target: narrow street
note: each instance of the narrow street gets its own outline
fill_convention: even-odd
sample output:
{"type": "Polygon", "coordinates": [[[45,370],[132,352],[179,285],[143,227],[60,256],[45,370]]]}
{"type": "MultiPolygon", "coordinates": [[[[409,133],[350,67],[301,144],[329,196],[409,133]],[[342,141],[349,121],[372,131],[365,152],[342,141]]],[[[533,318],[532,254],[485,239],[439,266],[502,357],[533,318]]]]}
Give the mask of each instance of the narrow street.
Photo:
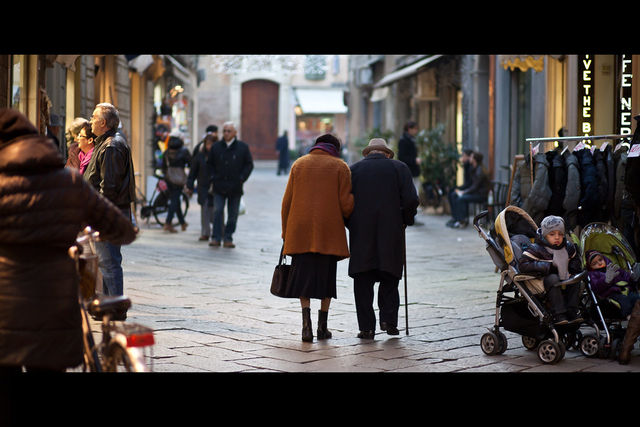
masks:
{"type": "MultiPolygon", "coordinates": [[[[305,343],[300,340],[301,318],[299,300],[280,299],[270,294],[269,285],[280,248],[280,205],[287,178],[275,174],[275,164],[257,161],[255,170],[245,186],[246,213],[240,216],[234,238],[236,249],[212,248],[199,240],[199,208],[193,196],[186,220],[190,225],[185,233],[167,234],[152,220],[149,225],[142,223],[139,239],[123,249],[125,292],[134,302],[126,321],[141,323],[155,330],[156,343],[152,356],[154,372],[528,372],[640,372],[640,361],[636,350],[630,364],[623,366],[612,360],[587,358],[575,350],[567,350],[565,358],[555,365],[544,365],[533,351],[525,350],[519,335],[505,332],[509,340],[506,352],[498,356],[486,356],[480,348],[480,338],[494,323],[496,293],[499,277],[481,239],[473,227],[457,230],[445,227],[448,216],[419,213],[417,219],[424,224],[407,229],[408,295],[409,335],[406,331],[404,284],[401,280],[400,335],[394,337],[378,331],[373,341],[359,339],[351,280],[347,274],[348,260],[338,262],[338,298],[332,302],[328,325],[334,336],[328,340],[305,343]]],[[[319,301],[312,300],[312,318],[315,324],[319,301]]]]}

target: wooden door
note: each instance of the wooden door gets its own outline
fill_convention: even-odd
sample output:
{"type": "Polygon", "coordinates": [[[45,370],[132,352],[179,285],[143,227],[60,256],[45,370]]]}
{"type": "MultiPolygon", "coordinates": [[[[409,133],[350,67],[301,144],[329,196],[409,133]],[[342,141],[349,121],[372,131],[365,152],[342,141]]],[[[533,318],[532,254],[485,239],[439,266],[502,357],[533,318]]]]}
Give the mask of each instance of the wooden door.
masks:
{"type": "Polygon", "coordinates": [[[239,131],[239,139],[248,144],[254,160],[270,160],[277,159],[277,153],[275,149],[275,143],[278,136],[278,104],[279,84],[265,80],[251,80],[242,84],[242,100],[241,125],[239,131]]]}

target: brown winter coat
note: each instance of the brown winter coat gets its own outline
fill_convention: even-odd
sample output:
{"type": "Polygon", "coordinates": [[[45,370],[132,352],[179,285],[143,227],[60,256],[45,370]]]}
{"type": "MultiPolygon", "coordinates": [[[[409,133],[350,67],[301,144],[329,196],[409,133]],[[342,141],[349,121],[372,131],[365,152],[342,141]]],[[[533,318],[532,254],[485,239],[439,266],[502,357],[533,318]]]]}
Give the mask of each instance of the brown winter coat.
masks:
{"type": "Polygon", "coordinates": [[[288,255],[306,253],[310,252],[337,256],[340,260],[349,257],[344,220],[350,216],[354,206],[354,199],[351,190],[351,171],[344,161],[321,150],[314,150],[300,158],[292,165],[287,186],[282,201],[282,237],[284,241],[284,253],[288,255]]]}
{"type": "Polygon", "coordinates": [[[135,231],[130,221],[110,202],[94,190],[75,169],[64,168],[63,160],[52,141],[39,135],[23,115],[12,115],[14,110],[0,110],[0,302],[0,365],[18,365],[61,369],[79,365],[82,361],[81,321],[78,300],[78,280],[73,260],[68,256],[68,249],[84,226],[89,225],[101,233],[101,238],[120,244],[131,243],[135,238],[135,231]],[[22,136],[16,137],[16,127],[22,128],[22,136]]]}

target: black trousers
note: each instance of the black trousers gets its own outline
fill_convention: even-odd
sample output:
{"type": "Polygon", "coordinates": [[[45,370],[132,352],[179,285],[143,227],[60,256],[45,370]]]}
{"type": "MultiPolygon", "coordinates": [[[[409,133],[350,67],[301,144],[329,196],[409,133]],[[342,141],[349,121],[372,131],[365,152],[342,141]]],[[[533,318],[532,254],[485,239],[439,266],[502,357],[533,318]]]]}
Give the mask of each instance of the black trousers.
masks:
{"type": "Polygon", "coordinates": [[[565,314],[569,310],[577,310],[578,307],[580,284],[567,285],[563,291],[561,287],[553,286],[561,280],[557,274],[550,274],[544,278],[544,285],[550,306],[550,310],[552,315],[565,314]]]}
{"type": "Polygon", "coordinates": [[[374,283],[380,282],[378,290],[378,305],[380,317],[380,322],[385,322],[391,326],[397,326],[398,314],[400,302],[398,287],[399,279],[387,272],[375,270],[354,274],[354,292],[356,307],[358,324],[361,331],[375,331],[376,319],[373,306],[374,294],[374,283]]]}

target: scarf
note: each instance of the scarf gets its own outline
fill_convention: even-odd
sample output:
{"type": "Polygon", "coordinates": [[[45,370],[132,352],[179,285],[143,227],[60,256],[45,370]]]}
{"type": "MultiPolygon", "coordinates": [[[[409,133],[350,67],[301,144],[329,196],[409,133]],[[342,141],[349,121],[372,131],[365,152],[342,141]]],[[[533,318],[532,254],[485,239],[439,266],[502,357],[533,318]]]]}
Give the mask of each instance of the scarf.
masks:
{"type": "Polygon", "coordinates": [[[93,146],[87,153],[84,153],[81,149],[78,154],[78,159],[80,160],[80,164],[79,169],[80,174],[83,174],[85,170],[91,159],[94,148],[93,146]]]}
{"type": "Polygon", "coordinates": [[[565,280],[569,277],[568,266],[569,260],[568,253],[565,247],[558,249],[553,249],[549,247],[546,247],[546,250],[553,255],[553,264],[557,267],[560,280],[565,280]]]}
{"type": "Polygon", "coordinates": [[[330,143],[319,142],[321,143],[317,143],[309,150],[310,152],[315,149],[319,149],[324,151],[336,157],[339,157],[339,153],[337,147],[330,143]]]}

